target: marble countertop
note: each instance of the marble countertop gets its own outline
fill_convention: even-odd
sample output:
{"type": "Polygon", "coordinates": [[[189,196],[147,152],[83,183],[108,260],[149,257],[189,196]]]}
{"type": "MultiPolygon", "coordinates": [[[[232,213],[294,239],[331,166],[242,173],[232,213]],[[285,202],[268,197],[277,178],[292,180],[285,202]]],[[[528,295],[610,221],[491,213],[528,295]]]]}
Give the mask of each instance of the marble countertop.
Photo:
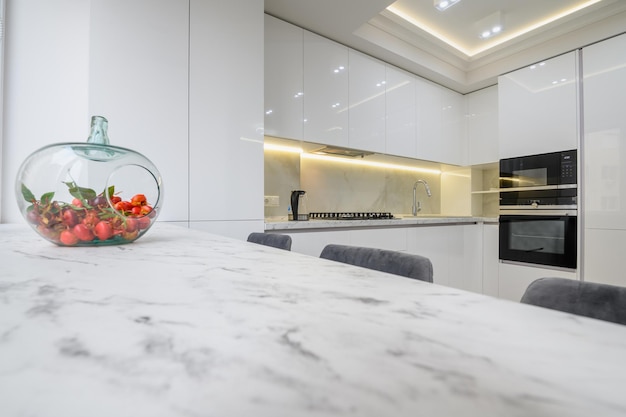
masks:
{"type": "Polygon", "coordinates": [[[432,225],[484,223],[498,223],[498,218],[483,217],[461,216],[431,215],[422,215],[418,216],[402,216],[391,219],[369,220],[329,220],[317,219],[305,221],[289,221],[285,218],[265,219],[265,231],[278,230],[287,230],[341,228],[383,227],[410,227],[424,225],[432,225]]]}
{"type": "Polygon", "coordinates": [[[569,416],[626,416],[626,326],[584,318],[391,275],[158,222],[144,237],[128,245],[93,248],[63,248],[42,240],[25,225],[0,225],[0,413],[1,417],[34,416],[92,417],[265,416],[569,416]]]}

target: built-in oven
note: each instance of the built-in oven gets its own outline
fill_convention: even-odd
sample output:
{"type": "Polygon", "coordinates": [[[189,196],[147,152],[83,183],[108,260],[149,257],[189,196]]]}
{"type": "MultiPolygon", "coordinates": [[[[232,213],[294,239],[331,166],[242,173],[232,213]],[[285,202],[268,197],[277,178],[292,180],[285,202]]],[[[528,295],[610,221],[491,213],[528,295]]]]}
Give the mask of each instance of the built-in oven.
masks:
{"type": "Polygon", "coordinates": [[[577,268],[577,217],[576,210],[510,210],[506,212],[501,211],[499,219],[499,254],[501,260],[573,269],[577,268]]]}
{"type": "Polygon", "coordinates": [[[576,269],[577,263],[578,220],[577,215],[577,150],[567,151],[505,159],[500,161],[500,205],[499,228],[499,257],[501,261],[510,261],[545,266],[576,269]]]}

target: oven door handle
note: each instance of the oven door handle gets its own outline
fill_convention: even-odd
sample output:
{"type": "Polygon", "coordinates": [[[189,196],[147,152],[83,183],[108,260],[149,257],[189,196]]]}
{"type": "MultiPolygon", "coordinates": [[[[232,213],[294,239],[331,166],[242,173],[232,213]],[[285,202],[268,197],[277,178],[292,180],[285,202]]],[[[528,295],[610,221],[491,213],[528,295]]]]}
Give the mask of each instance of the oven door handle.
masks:
{"type": "Polygon", "coordinates": [[[500,216],[513,215],[518,216],[522,215],[523,216],[577,216],[577,209],[540,209],[542,208],[534,209],[530,208],[526,206],[528,208],[520,209],[506,209],[500,208],[499,212],[500,216]]]}

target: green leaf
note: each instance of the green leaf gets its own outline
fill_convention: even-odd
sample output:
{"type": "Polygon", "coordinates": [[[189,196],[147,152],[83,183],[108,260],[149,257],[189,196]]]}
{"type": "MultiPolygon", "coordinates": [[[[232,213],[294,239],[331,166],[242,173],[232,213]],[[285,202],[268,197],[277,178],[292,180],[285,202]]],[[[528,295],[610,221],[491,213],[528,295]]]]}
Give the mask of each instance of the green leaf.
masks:
{"type": "Polygon", "coordinates": [[[75,186],[74,187],[70,187],[69,191],[72,196],[79,199],[84,200],[88,200],[92,199],[96,197],[96,193],[94,190],[87,188],[75,186]]]}
{"type": "Polygon", "coordinates": [[[54,196],[54,192],[49,192],[44,194],[43,194],[40,200],[40,201],[42,205],[46,205],[51,203],[54,196]]]}
{"type": "Polygon", "coordinates": [[[113,197],[114,195],[114,186],[109,186],[107,190],[106,191],[107,194],[109,198],[113,197]]]}
{"type": "Polygon", "coordinates": [[[23,196],[26,201],[35,203],[36,199],[32,192],[22,183],[21,186],[21,191],[23,196]]]}

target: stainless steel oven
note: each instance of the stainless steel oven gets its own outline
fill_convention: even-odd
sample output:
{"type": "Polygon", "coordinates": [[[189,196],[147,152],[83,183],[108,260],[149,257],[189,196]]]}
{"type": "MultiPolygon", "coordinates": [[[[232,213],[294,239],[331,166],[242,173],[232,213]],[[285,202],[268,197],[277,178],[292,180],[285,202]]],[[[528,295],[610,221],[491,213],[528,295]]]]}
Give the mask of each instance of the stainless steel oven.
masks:
{"type": "Polygon", "coordinates": [[[500,161],[500,205],[499,228],[499,260],[573,269],[577,268],[577,243],[578,239],[577,226],[577,150],[567,151],[505,159],[500,161]]]}

